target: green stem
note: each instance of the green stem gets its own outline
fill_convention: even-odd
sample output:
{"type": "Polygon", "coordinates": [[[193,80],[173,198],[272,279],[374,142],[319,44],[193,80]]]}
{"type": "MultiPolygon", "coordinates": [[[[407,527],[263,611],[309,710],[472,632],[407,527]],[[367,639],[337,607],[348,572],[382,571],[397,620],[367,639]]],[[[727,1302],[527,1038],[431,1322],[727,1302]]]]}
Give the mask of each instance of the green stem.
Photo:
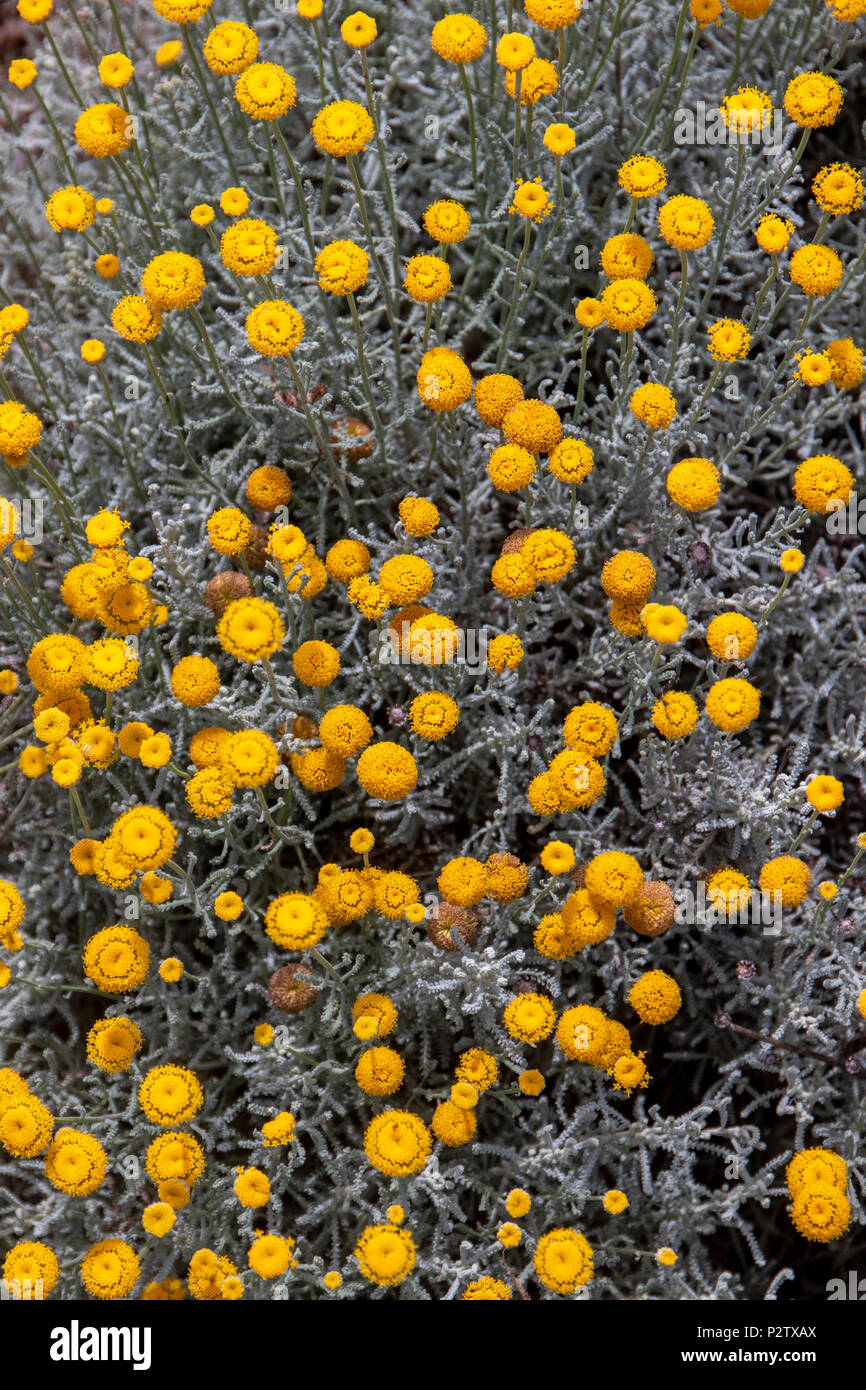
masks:
{"type": "Polygon", "coordinates": [[[517,264],[510,308],[503,328],[497,360],[497,370],[500,370],[506,360],[508,351],[511,326],[515,315],[518,301],[522,275],[530,244],[532,222],[530,218],[526,218],[523,246],[517,264]]]}
{"type": "Polygon", "coordinates": [[[688,279],[687,251],[681,247],[680,251],[681,269],[681,277],[679,291],[671,333],[671,348],[669,364],[665,377],[664,385],[668,385],[673,376],[675,370],[681,320],[686,298],[688,279]]]}

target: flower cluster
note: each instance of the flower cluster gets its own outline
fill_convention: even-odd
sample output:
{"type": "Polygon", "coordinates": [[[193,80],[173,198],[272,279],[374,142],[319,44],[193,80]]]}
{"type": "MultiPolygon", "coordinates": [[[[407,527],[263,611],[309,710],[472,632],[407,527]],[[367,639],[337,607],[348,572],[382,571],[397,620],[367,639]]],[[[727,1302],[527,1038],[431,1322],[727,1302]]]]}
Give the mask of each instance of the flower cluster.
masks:
{"type": "Polygon", "coordinates": [[[326,16],[321,1],[211,13],[211,0],[87,8],[19,0],[15,55],[1,78],[8,216],[0,232],[0,778],[6,823],[0,897],[0,1152],[3,1295],[65,1299],[768,1299],[822,1295],[812,1247],[849,1264],[865,1213],[856,1106],[866,1053],[866,952],[862,943],[864,554],[860,513],[864,176],[854,144],[857,70],[844,57],[861,0],[828,0],[792,31],[782,0],[705,0],[631,7],[552,0],[429,15],[410,5],[326,16]]]}

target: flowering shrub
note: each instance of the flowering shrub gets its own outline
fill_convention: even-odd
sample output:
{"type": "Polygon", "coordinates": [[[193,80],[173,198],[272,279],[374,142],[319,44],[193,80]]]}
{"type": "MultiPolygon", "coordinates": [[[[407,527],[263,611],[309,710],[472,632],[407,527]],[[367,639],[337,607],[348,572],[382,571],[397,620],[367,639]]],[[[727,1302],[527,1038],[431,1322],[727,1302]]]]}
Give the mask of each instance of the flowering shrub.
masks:
{"type": "Polygon", "coordinates": [[[13,1296],[112,1299],[417,1298],[810,1299],[860,1249],[866,1170],[858,1126],[866,1042],[862,894],[864,564],[856,492],[862,433],[863,181],[858,169],[863,0],[785,7],[780,0],[700,0],[637,6],[543,0],[434,17],[410,5],[344,15],[316,0],[227,8],[217,0],[133,0],[104,7],[18,0],[22,26],[0,93],[8,197],[0,274],[0,402],[4,864],[0,884],[3,1275],[13,1296]]]}

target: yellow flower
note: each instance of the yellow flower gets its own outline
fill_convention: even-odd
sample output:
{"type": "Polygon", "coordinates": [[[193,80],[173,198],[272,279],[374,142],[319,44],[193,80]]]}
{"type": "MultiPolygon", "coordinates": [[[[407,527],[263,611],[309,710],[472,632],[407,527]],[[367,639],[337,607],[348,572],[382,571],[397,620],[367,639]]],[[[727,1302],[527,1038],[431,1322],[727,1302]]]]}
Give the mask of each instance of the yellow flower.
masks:
{"type": "Polygon", "coordinates": [[[770,254],[777,254],[786,248],[794,229],[791,221],[774,214],[765,214],[761,219],[755,232],[756,240],[760,248],[770,254]]]}
{"type": "Polygon", "coordinates": [[[548,30],[564,29],[576,20],[581,10],[582,0],[524,0],[524,6],[527,16],[538,25],[548,30]]]}
{"type": "Polygon", "coordinates": [[[657,1250],[656,1257],[658,1263],[665,1267],[673,1267],[678,1259],[675,1251],[669,1247],[664,1247],[657,1250]]]}
{"type": "Polygon", "coordinates": [[[198,707],[208,704],[218,693],[220,686],[219,672],[215,664],[208,658],[192,655],[179,660],[172,669],[171,678],[171,687],[176,698],[183,704],[189,707],[198,707]]]}
{"type": "Polygon", "coordinates": [[[356,1065],[354,1074],[359,1087],[368,1094],[379,1096],[392,1094],[401,1088],[405,1072],[405,1063],[398,1053],[389,1047],[376,1046],[363,1052],[356,1065]]]}
{"type": "Polygon", "coordinates": [[[65,229],[81,231],[93,225],[96,214],[95,201],[92,195],[82,187],[70,185],[58,190],[51,195],[45,205],[45,215],[53,230],[58,233],[65,229]]]}
{"type": "Polygon", "coordinates": [[[628,1207],[628,1199],[625,1193],[617,1189],[611,1189],[606,1192],[603,1199],[603,1205],[606,1212],[616,1215],[619,1214],[628,1207]]]}
{"type": "Polygon", "coordinates": [[[543,187],[539,177],[529,181],[517,180],[509,213],[517,214],[537,224],[553,210],[553,204],[551,197],[543,187]]]}
{"type": "Polygon", "coordinates": [[[829,455],[816,455],[804,460],[794,472],[794,491],[798,502],[812,513],[824,515],[836,509],[848,500],[854,485],[853,474],[837,457],[829,455]]]}
{"type": "Polygon", "coordinates": [[[734,869],[726,867],[715,871],[707,880],[707,898],[717,911],[726,915],[735,915],[749,903],[750,889],[749,881],[745,875],[734,869]]]}
{"type": "Polygon", "coordinates": [[[601,256],[601,265],[605,274],[612,280],[627,278],[645,279],[653,265],[653,253],[648,243],[641,237],[633,233],[615,235],[608,239],[603,246],[601,256]]]}
{"type": "Polygon", "coordinates": [[[751,337],[745,324],[739,321],[725,318],[711,324],[708,331],[711,356],[718,362],[732,362],[746,358],[750,347],[751,337]]]}
{"type": "Polygon", "coordinates": [[[676,401],[669,387],[656,383],[644,383],[633,392],[629,404],[635,417],[652,429],[665,429],[671,424],[677,413],[676,401]]]}
{"type": "Polygon", "coordinates": [[[30,59],[15,59],[9,64],[8,75],[9,81],[20,90],[24,90],[34,83],[37,76],[37,70],[35,65],[30,59]]]}
{"type": "Polygon", "coordinates": [[[457,724],[459,716],[459,707],[450,695],[438,692],[429,692],[418,696],[411,702],[409,710],[410,724],[413,732],[423,738],[434,741],[444,738],[453,731],[457,724]]]}
{"type": "Polygon", "coordinates": [[[725,96],[720,107],[726,126],[735,133],[748,138],[768,127],[772,119],[773,107],[770,97],[765,93],[753,87],[741,86],[735,94],[725,96]]]}
{"type": "Polygon", "coordinates": [[[401,1283],[411,1274],[416,1258],[416,1248],[411,1234],[394,1223],[369,1226],[361,1233],[353,1253],[363,1276],[371,1282],[384,1287],[393,1287],[401,1283]]]}
{"type": "Polygon", "coordinates": [[[103,84],[112,89],[119,89],[127,86],[134,73],[134,65],[124,53],[116,52],[102,58],[98,66],[98,74],[103,84]]]}
{"type": "Polygon", "coordinates": [[[409,296],[417,302],[430,303],[438,301],[453,287],[450,270],[447,264],[441,257],[432,255],[418,255],[411,258],[407,265],[404,278],[404,287],[409,296]]]}
{"type": "MultiPolygon", "coordinates": [[[[152,340],[160,331],[162,324],[161,312],[150,304],[143,296],[130,295],[121,299],[112,311],[111,320],[114,331],[121,337],[128,341],[142,343],[152,340]]],[[[119,267],[118,262],[111,274],[116,274],[119,267]]]]}
{"type": "Polygon", "coordinates": [[[462,65],[467,64],[479,58],[487,42],[487,30],[469,14],[457,13],[447,15],[434,25],[431,36],[431,42],[434,52],[443,59],[462,65]]]}
{"type": "Polygon", "coordinates": [[[111,1299],[126,1298],[131,1292],[140,1277],[140,1261],[133,1249],[124,1241],[117,1239],[107,1239],[91,1246],[81,1263],[81,1279],[87,1292],[97,1299],[111,1299]]]}
{"type": "Polygon", "coordinates": [[[93,365],[101,361],[105,353],[105,347],[104,343],[97,339],[87,339],[82,343],[80,351],[82,359],[89,364],[93,365]]]}
{"type": "Polygon", "coordinates": [[[261,219],[243,218],[233,223],[223,234],[220,245],[222,261],[226,268],[239,276],[257,276],[266,275],[272,270],[277,258],[276,232],[261,219]]]}
{"type": "MultiPolygon", "coordinates": [[[[535,57],[520,73],[520,106],[533,105],[546,96],[555,94],[558,88],[558,76],[555,66],[545,59],[535,57]]],[[[513,72],[506,72],[506,86],[508,97],[515,98],[517,89],[517,75],[513,72]]]]}
{"type": "Polygon", "coordinates": [[[643,882],[643,873],[636,859],[629,854],[619,851],[602,852],[593,857],[586,869],[585,886],[592,897],[602,903],[612,907],[624,906],[637,896],[643,882]]]}
{"type": "Polygon", "coordinates": [[[642,1021],[656,1026],[670,1021],[678,1012],[682,1004],[681,992],[677,982],[663,970],[650,970],[641,975],[632,986],[628,994],[628,1001],[635,1010],[642,1021]]]}
{"type": "Polygon", "coordinates": [[[864,186],[862,177],[859,172],[850,165],[835,162],[820,169],[812,184],[812,192],[818,206],[823,211],[838,215],[858,210],[862,204],[864,196],[864,186]]]}
{"type": "Polygon", "coordinates": [[[375,19],[364,12],[359,10],[348,16],[343,22],[340,29],[341,36],[347,45],[358,50],[368,47],[377,38],[377,27],[375,19]]]}
{"type": "Polygon", "coordinates": [[[145,1209],[142,1218],[142,1224],[146,1232],[159,1238],[167,1234],[172,1228],[176,1221],[176,1213],[172,1205],[166,1202],[162,1201],[148,1205],[145,1209]]]}
{"type": "Polygon", "coordinates": [[[182,53],[182,42],[178,40],[169,40],[158,47],[154,55],[154,60],[158,67],[162,67],[167,66],[174,62],[182,53]]]}
{"type": "Polygon", "coordinates": [[[676,195],[668,200],[661,209],[658,216],[658,227],[663,238],[672,247],[685,250],[698,249],[706,245],[712,236],[715,224],[711,211],[703,200],[687,195],[676,195]]]}
{"type": "Polygon", "coordinates": [[[282,645],[286,633],[278,609],[268,600],[252,597],[236,599],[228,604],[216,630],[217,638],[224,650],[238,659],[251,664],[271,657],[282,645]]]}
{"type": "Polygon", "coordinates": [[[800,1190],[794,1197],[791,1210],[791,1220],[796,1230],[807,1239],[817,1242],[829,1242],[844,1234],[851,1223],[851,1207],[846,1194],[833,1184],[817,1182],[800,1190]]]}
{"type": "Polygon", "coordinates": [[[42,431],[41,421],[20,402],[12,400],[8,400],[0,405],[0,453],[12,467],[22,466],[26,461],[27,454],[39,443],[42,431]]]}
{"type": "Polygon", "coordinates": [[[226,75],[237,75],[249,67],[258,55],[259,43],[254,31],[245,24],[237,21],[225,21],[214,26],[204,43],[203,55],[208,66],[215,73],[226,75]]]}
{"type": "Polygon", "coordinates": [[[484,1276],[468,1284],[461,1297],[462,1301],[510,1301],[512,1297],[511,1291],[504,1282],[489,1276],[484,1276]]]}
{"type": "Polygon", "coordinates": [[[193,1136],[182,1131],[170,1131],[160,1135],[151,1142],[146,1153],[146,1171],[153,1182],[161,1184],[170,1181],[180,1182],[191,1188],[203,1174],[205,1167],[204,1154],[199,1143],[193,1136]]]}
{"type": "Polygon", "coordinates": [[[706,713],[715,725],[726,732],[739,732],[746,728],[759,714],[761,694],[759,690],[748,681],[740,678],[727,678],[716,682],[711,686],[706,698],[706,713]]]}
{"type": "Polygon", "coordinates": [[[648,635],[660,644],[677,642],[685,631],[687,623],[686,617],[679,608],[673,605],[648,604],[641,611],[641,620],[648,635]]]}
{"type": "Polygon", "coordinates": [[[834,385],[839,389],[852,389],[861,383],[864,375],[864,355],[862,350],[856,346],[851,338],[833,340],[828,345],[826,351],[831,363],[831,374],[834,385]]]}
{"type": "Polygon", "coordinates": [[[16,1285],[20,1291],[19,1298],[29,1301],[38,1297],[45,1298],[51,1293],[59,1277],[60,1267],[54,1251],[42,1242],[23,1241],[16,1244],[8,1252],[3,1262],[2,1277],[6,1290],[16,1285]]]}
{"type": "Polygon", "coordinates": [[[420,1117],[411,1112],[396,1110],[386,1110],[371,1120],[364,1137],[364,1150],[370,1164],[382,1173],[392,1176],[408,1176],[420,1171],[425,1167],[432,1149],[432,1135],[420,1117]]]}
{"type": "Polygon", "coordinates": [[[234,1184],[234,1191],[241,1205],[246,1208],[257,1209],[266,1205],[270,1196],[270,1183],[265,1173],[254,1167],[239,1169],[234,1184]]]}
{"type": "Polygon", "coordinates": [[[85,974],[98,988],[111,993],[123,993],[140,985],[148,972],[150,956],[149,948],[141,935],[134,929],[126,926],[114,925],[103,929],[91,936],[86,944],[83,956],[85,974]]]}
{"type": "Polygon", "coordinates": [[[243,112],[254,119],[272,121],[282,116],[296,104],[296,84],[294,78],[279,64],[267,62],[254,62],[242,71],[235,84],[234,93],[236,101],[243,112]]]}
{"type": "Polygon", "coordinates": [[[844,97],[842,88],[834,78],[813,71],[799,74],[789,81],[784,94],[784,106],[789,118],[801,127],[813,129],[834,124],[841,109],[844,97]]]}
{"type": "Polygon", "coordinates": [[[262,787],[273,781],[279,762],[277,747],[262,730],[248,729],[232,734],[223,746],[221,767],[235,785],[243,787],[262,787]]]}
{"type": "Polygon", "coordinates": [[[620,186],[634,198],[654,196],[663,191],[666,186],[667,179],[664,167],[658,159],[644,154],[636,154],[627,160],[618,170],[618,179],[620,186]]]}
{"type": "Polygon", "coordinates": [[[605,321],[605,311],[600,301],[593,297],[587,297],[580,300],[575,309],[575,316],[577,323],[587,331],[598,327],[605,321]]]}
{"type": "Polygon", "coordinates": [[[529,36],[514,32],[507,32],[498,40],[496,50],[496,62],[508,72],[513,73],[520,71],[528,66],[535,56],[535,46],[533,41],[529,36]]]}
{"type": "Polygon", "coordinates": [[[464,1081],[458,1081],[452,1086],[449,1098],[452,1104],[463,1110],[471,1110],[476,1107],[479,1097],[479,1092],[473,1085],[464,1081]]]}
{"type": "Polygon", "coordinates": [[[805,558],[804,553],[797,549],[787,549],[782,554],[780,558],[780,566],[785,573],[798,573],[802,568],[805,558]]]}
{"type": "Polygon", "coordinates": [[[689,458],[680,461],[672,467],[667,476],[666,483],[667,492],[674,502],[685,510],[692,513],[711,507],[717,500],[720,489],[720,481],[719,470],[713,462],[706,458],[689,458]]]}
{"type": "Polygon", "coordinates": [[[757,628],[751,620],[740,614],[730,613],[721,615],[711,621],[707,629],[707,643],[713,655],[723,660],[741,661],[747,659],[755,648],[757,637],[757,628]]]}
{"type": "Polygon", "coordinates": [[[202,1089],[194,1072],[186,1068],[173,1065],[165,1065],[149,1069],[138,1088],[138,1099],[144,1113],[152,1123],[166,1127],[186,1122],[196,1115],[204,1100],[202,1089]]]}
{"type": "Polygon", "coordinates": [[[212,0],[153,0],[154,9],[157,14],[169,22],[183,25],[195,22],[211,8],[212,0]]]}
{"type": "Polygon", "coordinates": [[[513,1223],[508,1222],[502,1225],[497,1232],[497,1239],[504,1248],[512,1248],[519,1245],[523,1237],[519,1227],[513,1223]]]}
{"type": "Polygon", "coordinates": [[[114,103],[99,103],[88,108],[78,117],[74,129],[74,136],[79,147],[93,157],[105,157],[118,155],[132,143],[134,126],[131,119],[121,106],[114,103]]]}
{"type": "Polygon", "coordinates": [[[833,249],[819,244],[809,244],[796,250],[791,258],[789,271],[792,282],[799,286],[806,295],[818,297],[828,294],[839,286],[842,278],[843,268],[841,259],[833,249]]]}
{"type": "Polygon", "coordinates": [[[265,300],[255,306],[247,316],[245,325],[248,341],[255,351],[266,357],[290,355],[304,337],[304,319],[286,300],[265,300]]]}
{"type": "Polygon", "coordinates": [[[503,1023],[510,1036],[520,1041],[531,1043],[537,1043],[550,1035],[554,1029],[556,1018],[554,1010],[548,997],[528,991],[518,995],[507,1004],[503,1016],[503,1023]]]}
{"type": "Polygon", "coordinates": [[[576,144],[576,138],[572,129],[564,123],[553,123],[546,127],[543,137],[543,144],[551,153],[558,157],[562,157],[572,151],[576,144]]]}
{"type": "Polygon", "coordinates": [[[812,876],[808,866],[801,860],[789,854],[769,860],[762,868],[759,877],[759,886],[762,892],[778,895],[784,907],[798,906],[806,897],[812,882],[812,876]]]}
{"type": "Polygon", "coordinates": [[[811,779],[806,788],[806,797],[810,804],[821,813],[836,810],[842,803],[844,799],[844,790],[843,785],[837,778],[823,774],[811,779]]]}
{"type": "Polygon", "coordinates": [[[543,1235],[537,1243],[533,1263],[538,1278],[545,1287],[559,1294],[571,1294],[578,1288],[590,1282],[594,1273],[592,1249],[583,1234],[571,1228],[556,1228],[543,1235]]]}
{"type": "Polygon", "coordinates": [[[182,978],[184,971],[183,963],[175,957],[169,957],[161,962],[158,973],[163,980],[167,982],[177,982],[182,978]]]}
{"type": "Polygon", "coordinates": [[[466,401],[472,392],[472,377],[462,357],[451,349],[439,346],[430,350],[423,355],[416,379],[419,396],[428,407],[437,412],[453,410],[466,401]]]}
{"type": "Polygon", "coordinates": [[[326,105],[314,118],[311,131],[315,143],[323,152],[336,156],[354,156],[364,151],[376,132],[368,110],[356,102],[341,100],[326,105]]]}
{"type": "Polygon", "coordinates": [[[327,244],[316,258],[315,268],[320,288],[325,292],[333,295],[353,293],[365,285],[369,270],[369,260],[366,252],[352,241],[340,240],[327,244]]]}
{"type": "Polygon", "coordinates": [[[153,258],[145,268],[141,279],[142,291],[147,302],[160,312],[187,307],[197,304],[205,287],[203,268],[197,258],[180,252],[166,252],[153,258]]]}
{"type": "Polygon", "coordinates": [[[257,1236],[248,1252],[250,1268],[263,1279],[272,1279],[280,1276],[288,1269],[291,1259],[291,1254],[294,1243],[292,1239],[268,1234],[257,1236]]]}
{"type": "Polygon", "coordinates": [[[500,1073],[495,1057],[484,1049],[475,1047],[469,1049],[462,1054],[455,1070],[455,1076],[458,1081],[467,1083],[478,1092],[483,1092],[494,1086],[500,1073]]]}
{"type": "Polygon", "coordinates": [[[471,1141],[477,1129],[477,1120],[473,1111],[461,1108],[449,1100],[440,1103],[436,1108],[431,1123],[431,1128],[434,1136],[447,1147],[459,1147],[471,1141]]]}
{"type": "Polygon", "coordinates": [[[430,236],[440,244],[457,244],[464,239],[470,228],[470,216],[462,204],[453,200],[435,200],[428,206],[422,217],[423,226],[430,236]]]}
{"type": "Polygon", "coordinates": [[[642,280],[632,277],[624,277],[615,280],[602,291],[600,302],[607,324],[616,331],[631,332],[646,327],[657,306],[654,293],[642,280]]]}
{"type": "Polygon", "coordinates": [[[818,352],[807,350],[797,354],[797,367],[794,376],[808,386],[822,385],[831,379],[833,369],[831,359],[827,352],[818,352]]]}
{"type": "Polygon", "coordinates": [[[324,937],[329,918],[321,905],[313,897],[297,892],[289,892],[280,895],[271,901],[265,914],[265,927],[267,935],[278,945],[285,949],[296,950],[315,945],[324,937]]]}

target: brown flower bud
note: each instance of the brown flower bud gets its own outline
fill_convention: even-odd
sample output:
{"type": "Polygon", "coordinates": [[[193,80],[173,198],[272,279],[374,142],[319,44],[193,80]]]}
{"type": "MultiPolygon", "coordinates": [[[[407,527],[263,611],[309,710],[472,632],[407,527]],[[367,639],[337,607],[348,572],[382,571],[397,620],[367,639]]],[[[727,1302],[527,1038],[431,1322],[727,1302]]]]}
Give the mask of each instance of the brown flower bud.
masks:
{"type": "Polygon", "coordinates": [[[270,979],[268,991],[271,1002],[275,1008],[287,1013],[298,1013],[312,1005],[318,994],[312,983],[313,978],[302,964],[289,964],[277,969],[270,979]]]}
{"type": "Polygon", "coordinates": [[[258,571],[265,569],[267,557],[267,549],[269,538],[268,531],[262,526],[255,524],[252,527],[251,538],[249,543],[242,553],[243,558],[251,569],[258,571]]]}
{"type": "Polygon", "coordinates": [[[570,875],[571,879],[575,885],[576,890],[585,888],[585,883],[587,864],[586,862],[576,864],[570,875]]]}
{"type": "Polygon", "coordinates": [[[357,417],[347,417],[331,426],[331,441],[335,451],[341,454],[350,464],[372,455],[375,445],[370,427],[357,417]]]}
{"type": "Polygon", "coordinates": [[[626,921],[641,936],[655,937],[664,934],[674,922],[675,908],[673,894],[668,886],[661,882],[645,881],[635,899],[623,908],[623,914],[626,921]]]}
{"type": "Polygon", "coordinates": [[[442,902],[429,910],[425,922],[427,934],[430,940],[438,949],[453,952],[459,949],[453,937],[453,931],[456,927],[465,945],[471,946],[476,939],[478,926],[477,919],[474,914],[461,907],[442,902]]]}
{"type": "Polygon", "coordinates": [[[234,600],[252,595],[252,588],[246,575],[233,570],[217,573],[208,581],[203,594],[204,603],[217,619],[222,617],[227,605],[234,600]]]}
{"type": "Polygon", "coordinates": [[[515,530],[508,536],[502,545],[501,550],[501,555],[516,553],[521,550],[526,540],[533,532],[535,528],[527,528],[523,527],[515,530]]]}

